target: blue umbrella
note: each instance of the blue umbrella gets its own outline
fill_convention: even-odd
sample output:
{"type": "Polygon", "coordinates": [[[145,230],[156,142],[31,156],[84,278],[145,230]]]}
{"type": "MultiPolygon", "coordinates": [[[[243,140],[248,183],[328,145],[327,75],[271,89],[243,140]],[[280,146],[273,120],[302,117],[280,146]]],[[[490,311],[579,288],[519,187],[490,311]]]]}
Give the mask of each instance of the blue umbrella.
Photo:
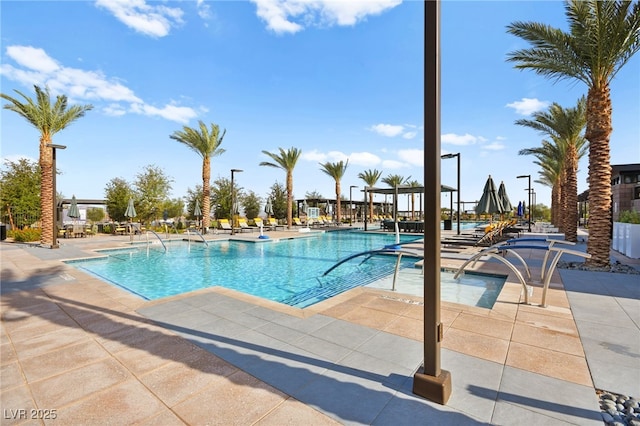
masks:
{"type": "Polygon", "coordinates": [[[524,214],[524,210],[522,201],[520,201],[517,207],[517,215],[518,217],[522,217],[524,214]]]}

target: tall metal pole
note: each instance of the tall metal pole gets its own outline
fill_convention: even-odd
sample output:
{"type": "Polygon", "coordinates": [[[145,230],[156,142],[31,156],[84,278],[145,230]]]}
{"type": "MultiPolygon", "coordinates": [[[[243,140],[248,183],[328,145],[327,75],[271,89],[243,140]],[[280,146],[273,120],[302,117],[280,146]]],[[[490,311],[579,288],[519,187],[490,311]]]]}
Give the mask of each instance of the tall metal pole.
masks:
{"type": "Polygon", "coordinates": [[[461,177],[460,153],[457,153],[457,208],[457,235],[460,235],[461,231],[460,226],[460,197],[461,185],[461,181],[460,177],[461,177]]]}
{"type": "Polygon", "coordinates": [[[532,213],[531,204],[532,199],[531,188],[531,175],[521,175],[517,176],[518,179],[523,178],[528,178],[528,201],[529,205],[528,224],[528,232],[531,232],[531,211],[532,213]]]}
{"type": "Polygon", "coordinates": [[[424,145],[424,172],[425,206],[430,206],[425,211],[423,276],[424,282],[424,364],[414,375],[413,393],[441,404],[446,404],[451,394],[451,373],[440,368],[441,350],[444,328],[440,320],[440,306],[441,302],[440,287],[440,207],[441,203],[440,164],[441,133],[440,112],[440,0],[430,0],[425,2],[425,53],[424,74],[425,78],[424,91],[424,127],[430,131],[425,132],[424,145]]]}
{"type": "Polygon", "coordinates": [[[47,144],[47,146],[52,148],[52,190],[53,194],[52,201],[53,216],[52,243],[51,248],[55,249],[59,248],[57,237],[58,237],[57,225],[58,221],[57,195],[56,180],[57,174],[56,167],[56,149],[66,149],[66,146],[54,144],[47,144]]]}

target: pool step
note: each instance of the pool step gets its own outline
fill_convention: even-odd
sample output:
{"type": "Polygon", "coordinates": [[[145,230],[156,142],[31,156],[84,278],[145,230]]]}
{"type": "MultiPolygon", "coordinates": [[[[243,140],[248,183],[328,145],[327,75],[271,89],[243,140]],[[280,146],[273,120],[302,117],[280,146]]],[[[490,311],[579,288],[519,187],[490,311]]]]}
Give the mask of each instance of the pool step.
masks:
{"type": "MultiPolygon", "coordinates": [[[[383,262],[379,262],[375,265],[372,261],[364,270],[356,270],[346,275],[339,277],[327,277],[321,278],[322,284],[283,299],[279,302],[292,306],[303,308],[330,298],[336,295],[353,288],[366,285],[393,274],[395,267],[395,263],[383,262]]],[[[414,260],[402,261],[401,268],[406,268],[413,267],[414,260]]]]}

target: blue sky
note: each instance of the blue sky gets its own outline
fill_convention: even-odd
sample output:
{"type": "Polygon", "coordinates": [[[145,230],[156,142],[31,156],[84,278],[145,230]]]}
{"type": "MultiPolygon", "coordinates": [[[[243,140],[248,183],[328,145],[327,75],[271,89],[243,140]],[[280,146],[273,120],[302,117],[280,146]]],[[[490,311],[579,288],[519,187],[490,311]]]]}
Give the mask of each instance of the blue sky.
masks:
{"type": "MultiPolygon", "coordinates": [[[[337,2],[315,0],[193,1],[100,0],[96,1],[1,1],[1,92],[15,97],[14,88],[32,96],[33,84],[48,85],[54,94],[66,94],[72,103],[95,105],[86,116],[54,136],[54,143],[68,146],[58,154],[58,190],[66,197],[103,198],[107,182],[116,177],[132,182],[147,164],[161,167],[173,181],[171,198],[186,196],[186,190],[201,184],[201,158],[168,136],[201,120],[228,130],[222,146],[227,152],[212,159],[212,179],[229,176],[232,168],[245,170],[236,176],[237,184],[265,198],[274,182],[285,183],[284,171],[257,165],[268,159],[262,152],[297,146],[303,153],[294,173],[295,198],[303,198],[306,192],[316,191],[326,197],[334,197],[334,181],[320,170],[319,162],[350,160],[341,188],[348,199],[350,185],[365,185],[356,175],[367,169],[380,169],[384,175],[397,174],[423,182],[423,118],[424,79],[423,2],[392,0],[337,2]]],[[[504,60],[510,51],[528,46],[505,30],[507,25],[517,20],[542,22],[566,29],[563,3],[554,1],[443,1],[442,6],[442,153],[461,153],[461,201],[479,200],[488,175],[492,175],[497,185],[503,180],[513,205],[527,198],[527,181],[515,176],[530,173],[535,180],[539,172],[531,157],[517,155],[520,149],[538,146],[542,137],[513,123],[555,102],[570,108],[587,91],[583,83],[568,81],[553,82],[528,71],[516,70],[504,60]]],[[[637,54],[612,82],[613,132],[611,139],[612,164],[640,162],[640,58],[637,54]]],[[[15,113],[1,109],[2,159],[38,158],[38,132],[15,113]]],[[[442,161],[442,183],[456,187],[456,160],[442,161]]],[[[533,182],[538,203],[550,204],[550,189],[533,182]]],[[[580,161],[579,192],[587,190],[587,158],[580,161]]],[[[449,199],[444,195],[441,204],[449,206],[449,199]]]]}

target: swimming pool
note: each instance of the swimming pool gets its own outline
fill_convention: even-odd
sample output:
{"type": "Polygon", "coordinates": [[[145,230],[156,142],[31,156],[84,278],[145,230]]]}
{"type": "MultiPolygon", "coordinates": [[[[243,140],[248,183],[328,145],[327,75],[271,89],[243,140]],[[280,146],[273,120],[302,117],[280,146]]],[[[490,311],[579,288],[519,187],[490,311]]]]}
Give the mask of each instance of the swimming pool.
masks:
{"type": "MultiPolygon", "coordinates": [[[[139,246],[124,249],[101,251],[106,257],[69,261],[67,263],[148,300],[153,300],[213,286],[220,286],[298,307],[306,307],[353,287],[367,284],[394,272],[396,256],[373,256],[365,262],[359,259],[346,263],[327,276],[322,274],[340,260],[357,253],[378,249],[395,242],[395,235],[349,231],[334,232],[315,233],[299,238],[252,241],[210,241],[208,245],[175,241],[168,244],[166,254],[160,244],[139,246]]],[[[418,259],[403,256],[402,268],[412,267],[418,259]]],[[[422,237],[418,235],[399,235],[401,242],[414,241],[422,237]]]]}

